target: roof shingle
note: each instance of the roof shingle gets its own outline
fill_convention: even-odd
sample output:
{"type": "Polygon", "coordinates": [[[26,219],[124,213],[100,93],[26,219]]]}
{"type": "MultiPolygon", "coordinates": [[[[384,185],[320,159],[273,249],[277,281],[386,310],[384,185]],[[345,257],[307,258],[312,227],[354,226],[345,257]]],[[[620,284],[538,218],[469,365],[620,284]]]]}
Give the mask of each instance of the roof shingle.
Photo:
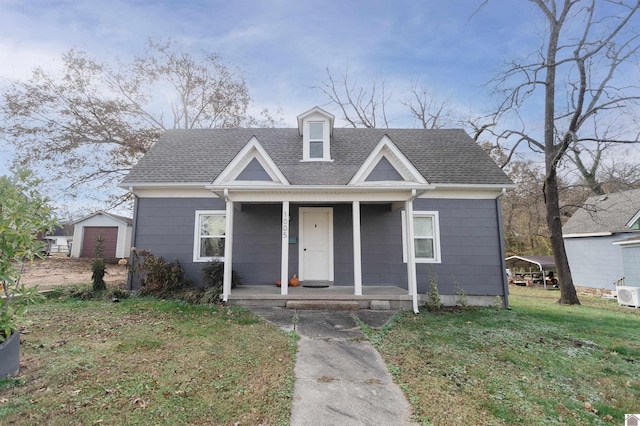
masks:
{"type": "Polygon", "coordinates": [[[563,234],[575,234],[608,232],[614,233],[621,232],[635,232],[626,226],[629,222],[640,209],[640,189],[595,196],[588,198],[581,208],[571,217],[563,227],[563,234]]]}
{"type": "Polygon", "coordinates": [[[302,138],[295,128],[278,129],[258,128],[254,129],[184,129],[168,130],[122,181],[121,185],[152,183],[211,183],[254,135],[292,185],[346,185],[351,179],[383,137],[387,135],[424,177],[431,184],[513,184],[506,175],[462,129],[439,129],[433,130],[411,129],[334,129],[331,141],[331,162],[302,162],[302,138]]]}

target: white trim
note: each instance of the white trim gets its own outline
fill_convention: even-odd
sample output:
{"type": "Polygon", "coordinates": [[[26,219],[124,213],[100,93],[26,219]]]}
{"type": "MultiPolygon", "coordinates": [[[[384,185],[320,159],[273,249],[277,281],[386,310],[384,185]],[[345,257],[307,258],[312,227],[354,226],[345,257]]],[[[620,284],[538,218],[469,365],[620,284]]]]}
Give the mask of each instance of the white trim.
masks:
{"type": "Polygon", "coordinates": [[[213,193],[205,188],[204,183],[201,187],[197,188],[188,187],[182,188],[171,187],[165,188],[152,187],[148,188],[135,188],[134,194],[140,198],[222,198],[218,195],[213,193]]]}
{"type": "Polygon", "coordinates": [[[348,185],[380,185],[380,182],[366,182],[366,179],[382,158],[386,157],[391,164],[406,182],[416,183],[428,185],[427,181],[400,150],[396,146],[388,136],[384,135],[376,147],[369,155],[360,168],[354,175],[348,185]]]}
{"type": "Polygon", "coordinates": [[[333,132],[335,116],[316,106],[305,112],[297,116],[299,136],[302,136],[303,152],[302,161],[331,161],[331,136],[333,132]],[[310,153],[310,134],[309,123],[323,123],[323,154],[321,158],[311,158],[310,153]]]}
{"type": "Polygon", "coordinates": [[[233,243],[234,211],[233,201],[226,199],[225,226],[225,242],[223,278],[223,301],[227,302],[231,292],[233,271],[232,266],[233,243]]]}
{"type": "Polygon", "coordinates": [[[436,198],[457,199],[496,199],[509,190],[515,189],[516,185],[512,184],[508,185],[488,184],[433,184],[434,190],[420,194],[417,198],[432,199],[436,198]]]}
{"type": "Polygon", "coordinates": [[[298,267],[298,278],[303,282],[305,278],[304,263],[304,214],[307,212],[315,212],[324,211],[329,213],[329,230],[328,228],[329,242],[328,252],[329,260],[329,281],[334,281],[334,234],[333,207],[299,207],[299,222],[298,267]]]}
{"type": "Polygon", "coordinates": [[[316,163],[317,162],[325,162],[329,163],[334,162],[334,159],[328,158],[317,158],[313,159],[304,159],[300,160],[301,163],[312,162],[316,163]]]}
{"type": "MultiPolygon", "coordinates": [[[[227,186],[234,185],[254,185],[259,183],[254,181],[236,181],[237,178],[247,165],[255,158],[260,164],[273,181],[267,183],[272,185],[276,183],[283,185],[290,185],[287,179],[254,135],[245,146],[240,151],[218,176],[213,182],[213,185],[223,185],[227,186]]],[[[263,181],[260,185],[264,185],[263,181]]]]}
{"type": "MultiPolygon", "coordinates": [[[[417,276],[415,256],[415,247],[413,241],[413,235],[414,233],[413,220],[407,222],[407,232],[408,236],[407,240],[411,243],[406,245],[406,247],[408,254],[407,270],[408,280],[408,287],[409,293],[412,297],[412,302],[414,313],[419,314],[418,307],[417,280],[417,276]]],[[[405,202],[405,210],[408,216],[413,216],[413,198],[405,202]]]]}
{"type": "MultiPolygon", "coordinates": [[[[403,202],[409,198],[415,187],[392,188],[386,187],[370,187],[348,188],[343,186],[330,188],[322,187],[283,187],[264,189],[260,191],[257,189],[208,187],[220,196],[224,189],[229,189],[229,197],[237,202],[272,202],[279,203],[283,201],[298,202],[351,202],[355,201],[368,202],[390,202],[399,201],[403,202]]],[[[429,190],[423,187],[417,191],[429,190]]]]}
{"type": "Polygon", "coordinates": [[[624,240],[616,241],[612,242],[612,244],[622,246],[630,246],[639,245],[640,247],[640,239],[629,240],[627,239],[628,240],[624,240]]]}
{"type": "MultiPolygon", "coordinates": [[[[321,161],[320,162],[332,161],[331,156],[331,141],[330,132],[331,134],[330,124],[326,117],[317,114],[309,116],[303,120],[303,154],[302,161],[307,162],[321,161]],[[310,133],[308,130],[311,124],[321,124],[323,128],[322,150],[322,157],[311,157],[310,142],[311,144],[310,133]]],[[[313,141],[319,141],[318,139],[313,141]]]]}
{"type": "MultiPolygon", "coordinates": [[[[275,192],[279,194],[288,193],[314,193],[324,197],[327,194],[333,193],[340,194],[351,194],[356,198],[362,194],[367,194],[398,191],[403,191],[406,195],[412,188],[421,191],[417,198],[426,199],[497,199],[501,194],[502,187],[480,187],[465,191],[460,189],[456,190],[442,188],[438,185],[420,185],[410,182],[405,183],[399,182],[379,182],[375,185],[365,184],[358,186],[334,186],[274,185],[274,182],[242,182],[242,185],[235,185],[213,186],[207,182],[196,188],[190,185],[180,186],[169,186],[165,187],[153,186],[136,187],[131,191],[140,198],[221,198],[223,190],[227,187],[233,194],[254,192],[259,199],[263,199],[268,193],[275,192]]],[[[281,202],[282,198],[278,196],[269,201],[281,202]]],[[[405,201],[403,200],[391,199],[391,201],[405,201]]],[[[368,201],[361,197],[359,201],[368,201]]],[[[296,201],[291,197],[289,201],[296,201]]],[[[345,201],[353,201],[353,198],[345,201]]],[[[248,201],[245,197],[244,201],[248,201]]]]}
{"type": "Polygon", "coordinates": [[[303,136],[304,132],[303,131],[304,127],[303,127],[305,119],[311,116],[321,116],[327,120],[328,120],[330,133],[329,132],[329,136],[333,134],[333,130],[334,126],[335,116],[332,114],[319,107],[316,106],[303,113],[297,116],[298,127],[299,135],[303,136]]]}
{"type": "Polygon", "coordinates": [[[282,210],[281,247],[281,272],[280,276],[281,286],[281,295],[288,295],[288,274],[289,252],[290,219],[290,206],[288,201],[282,201],[282,210]]]}
{"type": "Polygon", "coordinates": [[[593,232],[591,233],[577,233],[563,234],[563,238],[576,238],[591,237],[595,237],[610,236],[614,234],[611,232],[593,232]]]}
{"type": "Polygon", "coordinates": [[[137,189],[142,188],[202,188],[212,182],[208,181],[206,182],[146,182],[124,183],[120,183],[116,186],[133,192],[137,189]]]}
{"type": "Polygon", "coordinates": [[[631,227],[635,222],[640,220],[640,210],[639,210],[626,225],[626,227],[631,228],[631,227]]]}
{"type": "MultiPolygon", "coordinates": [[[[225,232],[228,232],[229,224],[227,218],[228,202],[227,206],[227,210],[195,210],[195,217],[194,232],[193,236],[194,240],[193,253],[193,263],[199,263],[213,261],[218,261],[225,262],[225,257],[203,257],[199,256],[200,252],[200,216],[207,215],[219,215],[225,217],[225,232]]],[[[228,235],[225,235],[225,254],[227,249],[227,241],[228,235]]]]}
{"type": "Polygon", "coordinates": [[[354,201],[352,204],[352,212],[353,240],[354,284],[354,295],[358,296],[362,296],[362,276],[361,241],[361,221],[360,202],[354,201]]]}
{"type": "MultiPolygon", "coordinates": [[[[442,263],[441,254],[441,248],[439,218],[439,211],[413,211],[413,217],[420,216],[433,218],[434,236],[434,258],[415,258],[416,263],[442,263]]],[[[411,239],[408,238],[408,231],[409,225],[407,219],[407,214],[406,209],[402,213],[402,231],[403,253],[403,262],[407,264],[408,260],[407,246],[413,245],[415,252],[414,240],[415,236],[411,239]]],[[[413,227],[413,222],[410,226],[413,227]]]]}

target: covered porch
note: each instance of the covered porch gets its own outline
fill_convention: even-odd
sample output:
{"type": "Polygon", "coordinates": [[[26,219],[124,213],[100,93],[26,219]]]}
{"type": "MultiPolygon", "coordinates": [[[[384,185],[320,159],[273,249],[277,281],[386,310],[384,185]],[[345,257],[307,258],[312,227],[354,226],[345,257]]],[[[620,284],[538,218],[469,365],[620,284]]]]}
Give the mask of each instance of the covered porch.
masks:
{"type": "MultiPolygon", "coordinates": [[[[335,188],[330,191],[295,188],[281,188],[267,192],[251,190],[247,188],[209,188],[226,201],[226,224],[224,253],[225,265],[222,301],[232,304],[286,306],[296,301],[341,301],[352,304],[357,303],[360,308],[368,308],[380,301],[391,309],[412,309],[417,312],[420,301],[418,296],[412,220],[406,223],[406,240],[403,245],[407,256],[405,267],[406,286],[398,287],[392,284],[364,285],[361,209],[363,205],[387,205],[390,211],[404,210],[408,218],[413,216],[413,201],[418,194],[415,188],[400,185],[400,187],[372,186],[356,188],[335,188]],[[279,251],[279,279],[284,284],[280,287],[265,285],[245,285],[231,289],[231,273],[234,263],[234,241],[235,213],[242,210],[244,205],[258,205],[264,203],[280,205],[280,234],[278,248],[272,246],[272,252],[279,251]],[[301,282],[316,280],[334,282],[334,250],[333,211],[336,205],[349,206],[350,214],[350,253],[345,255],[353,266],[350,279],[352,285],[337,285],[324,288],[292,287],[287,284],[293,272],[297,273],[301,282]],[[291,216],[293,208],[298,218],[298,236],[291,238],[292,223],[291,216]],[[297,271],[290,269],[290,257],[298,257],[297,271]],[[294,249],[289,248],[294,243],[294,249]]],[[[402,236],[399,227],[396,237],[399,241],[402,236]]]]}
{"type": "MultiPolygon", "coordinates": [[[[359,309],[399,309],[408,310],[412,309],[413,297],[405,288],[394,286],[363,286],[361,295],[356,295],[354,286],[303,287],[289,287],[287,294],[282,295],[280,287],[263,285],[240,285],[232,290],[228,299],[228,304],[247,306],[296,307],[298,302],[313,302],[319,305],[327,305],[336,306],[342,303],[348,310],[349,306],[359,309]]],[[[423,305],[422,295],[418,295],[418,302],[423,305]]]]}

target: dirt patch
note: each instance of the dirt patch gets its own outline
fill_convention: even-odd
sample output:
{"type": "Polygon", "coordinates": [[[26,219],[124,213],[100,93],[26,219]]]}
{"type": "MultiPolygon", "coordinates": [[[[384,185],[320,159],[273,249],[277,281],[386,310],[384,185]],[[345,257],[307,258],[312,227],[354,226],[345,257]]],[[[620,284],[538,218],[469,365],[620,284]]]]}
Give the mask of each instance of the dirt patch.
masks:
{"type": "MultiPolygon", "coordinates": [[[[28,287],[38,285],[41,290],[50,289],[54,287],[60,286],[91,283],[91,263],[92,259],[86,259],[52,256],[44,259],[37,259],[32,262],[25,265],[25,269],[22,278],[22,282],[28,287]]],[[[106,283],[110,285],[125,286],[127,278],[127,266],[112,264],[108,264],[106,276],[104,278],[106,283]]]]}
{"type": "Polygon", "coordinates": [[[594,288],[578,286],[575,286],[576,290],[577,291],[579,295],[585,295],[601,297],[605,295],[610,295],[612,294],[612,290],[610,290],[602,288],[594,288]]]}

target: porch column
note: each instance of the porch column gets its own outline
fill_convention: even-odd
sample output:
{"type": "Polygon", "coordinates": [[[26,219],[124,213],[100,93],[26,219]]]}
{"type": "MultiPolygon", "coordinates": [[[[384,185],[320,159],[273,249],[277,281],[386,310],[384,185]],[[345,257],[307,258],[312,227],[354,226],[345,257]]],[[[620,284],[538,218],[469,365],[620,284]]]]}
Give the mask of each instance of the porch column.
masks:
{"type": "Polygon", "coordinates": [[[415,256],[414,228],[413,213],[413,197],[405,202],[405,208],[407,232],[407,264],[408,286],[409,294],[413,296],[413,309],[415,313],[418,313],[417,300],[417,278],[415,256]]]}
{"type": "Polygon", "coordinates": [[[229,199],[228,194],[228,190],[225,190],[226,212],[225,238],[224,255],[223,286],[223,301],[228,303],[229,296],[231,291],[232,279],[232,271],[233,225],[234,202],[229,199]]]}
{"type": "Polygon", "coordinates": [[[360,209],[360,201],[354,201],[352,209],[353,211],[353,245],[354,249],[353,252],[354,260],[353,258],[354,272],[354,295],[358,296],[362,296],[362,275],[361,252],[361,232],[360,209]]]}
{"type": "Polygon", "coordinates": [[[289,251],[289,235],[290,231],[289,214],[289,201],[283,201],[282,206],[282,219],[281,264],[281,295],[288,295],[288,273],[289,251]]]}

